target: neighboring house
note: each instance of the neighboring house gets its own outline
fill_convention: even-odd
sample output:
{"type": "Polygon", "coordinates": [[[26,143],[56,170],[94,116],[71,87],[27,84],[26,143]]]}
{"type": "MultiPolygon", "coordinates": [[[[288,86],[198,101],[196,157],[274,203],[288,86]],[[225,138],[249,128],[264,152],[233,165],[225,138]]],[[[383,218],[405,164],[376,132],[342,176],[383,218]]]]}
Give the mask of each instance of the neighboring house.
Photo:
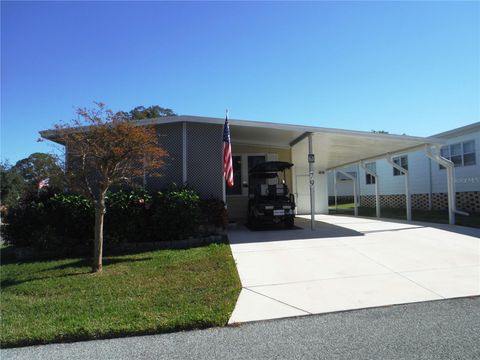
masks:
{"type": "MultiPolygon", "coordinates": [[[[472,212],[480,212],[480,121],[473,124],[461,127],[445,132],[433,135],[433,138],[443,139],[446,145],[442,146],[441,151],[442,156],[454,162],[455,166],[455,185],[457,208],[472,212]]],[[[396,154],[396,160],[408,168],[410,175],[410,182],[412,198],[412,208],[438,210],[447,208],[447,180],[444,168],[427,158],[422,150],[396,154]]],[[[379,190],[382,207],[405,207],[405,193],[404,176],[395,169],[384,160],[366,161],[366,166],[376,171],[379,177],[379,190]]],[[[375,207],[375,195],[374,183],[375,179],[358,166],[345,167],[345,171],[360,175],[356,178],[361,206],[375,207]]],[[[353,201],[353,181],[337,173],[337,203],[349,202],[353,201]]],[[[328,179],[330,204],[334,203],[334,177],[332,171],[328,179]]]]}
{"type": "MultiPolygon", "coordinates": [[[[235,186],[231,188],[226,187],[223,175],[223,133],[224,119],[192,116],[176,116],[136,121],[137,126],[154,125],[158,133],[159,143],[169,154],[161,177],[150,177],[146,173],[143,180],[145,188],[155,191],[160,190],[173,183],[189,185],[205,198],[211,197],[225,199],[230,218],[245,218],[249,199],[248,182],[248,171],[256,163],[269,160],[289,161],[295,165],[286,174],[286,183],[296,199],[298,213],[309,214],[312,208],[315,213],[328,213],[328,197],[327,174],[330,169],[366,159],[397,153],[403,149],[410,149],[444,143],[440,139],[366,132],[297,125],[239,120],[229,120],[230,124],[235,186]],[[311,182],[314,190],[314,204],[311,208],[310,187],[311,182]],[[309,168],[308,153],[314,154],[315,160],[309,168]]],[[[55,130],[47,130],[40,133],[42,137],[55,141],[55,130]]]]}

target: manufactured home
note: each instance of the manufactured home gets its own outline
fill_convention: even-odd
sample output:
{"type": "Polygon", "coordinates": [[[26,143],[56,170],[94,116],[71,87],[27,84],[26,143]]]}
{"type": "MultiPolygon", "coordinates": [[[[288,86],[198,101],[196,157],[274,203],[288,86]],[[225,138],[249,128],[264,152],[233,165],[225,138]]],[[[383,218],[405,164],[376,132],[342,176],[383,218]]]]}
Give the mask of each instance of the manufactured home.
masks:
{"type": "MultiPolygon", "coordinates": [[[[194,116],[173,116],[137,121],[138,126],[153,125],[157,128],[159,146],[163,147],[169,154],[161,177],[144,177],[144,187],[150,190],[160,190],[172,183],[187,184],[196,190],[205,198],[213,197],[223,199],[226,203],[230,218],[244,218],[247,214],[249,169],[260,162],[275,160],[292,162],[294,166],[286,173],[286,184],[295,195],[298,214],[328,214],[329,188],[328,173],[353,165],[369,163],[383,159],[391,161],[408,154],[413,153],[435,163],[439,177],[449,178],[456,158],[451,157],[452,162],[439,157],[439,148],[447,144],[448,139],[437,137],[422,137],[376,133],[289,124],[229,119],[230,126],[234,174],[234,187],[226,187],[223,175],[223,127],[226,119],[194,116]],[[441,171],[438,166],[446,167],[448,171],[441,171]]],[[[454,223],[455,202],[449,200],[450,222],[454,223]]],[[[43,137],[54,140],[54,130],[40,132],[43,137]]],[[[401,161],[394,165],[395,170],[403,174],[406,169],[400,167],[406,165],[401,161]]],[[[371,177],[383,182],[377,175],[372,168],[371,177]]],[[[455,147],[451,150],[452,156],[456,156],[455,147]]],[[[453,195],[454,191],[450,186],[448,193],[453,195]]],[[[468,150],[472,146],[467,143],[464,147],[468,150]]],[[[427,178],[423,174],[419,182],[427,178]]],[[[417,179],[412,179],[412,183],[417,184],[417,179]]],[[[475,141],[477,147],[480,141],[475,141]]],[[[347,177],[353,177],[346,172],[347,177]]]]}
{"type": "MultiPolygon", "coordinates": [[[[457,208],[469,212],[480,212],[480,121],[469,125],[433,135],[432,138],[441,139],[444,143],[440,150],[442,157],[451,160],[454,164],[454,177],[457,208]]],[[[398,153],[394,159],[409,170],[410,174],[412,205],[413,209],[432,210],[442,210],[448,208],[447,195],[447,185],[446,168],[428,158],[421,150],[398,153]]],[[[334,203],[336,193],[338,203],[353,203],[353,181],[357,181],[358,195],[358,200],[361,206],[370,207],[375,207],[375,178],[371,177],[360,165],[356,164],[344,170],[355,176],[353,180],[337,172],[330,172],[328,181],[330,204],[334,203]]],[[[375,170],[379,177],[380,202],[383,207],[396,208],[405,207],[405,198],[403,174],[397,171],[384,159],[364,163],[366,167],[375,170]]]]}

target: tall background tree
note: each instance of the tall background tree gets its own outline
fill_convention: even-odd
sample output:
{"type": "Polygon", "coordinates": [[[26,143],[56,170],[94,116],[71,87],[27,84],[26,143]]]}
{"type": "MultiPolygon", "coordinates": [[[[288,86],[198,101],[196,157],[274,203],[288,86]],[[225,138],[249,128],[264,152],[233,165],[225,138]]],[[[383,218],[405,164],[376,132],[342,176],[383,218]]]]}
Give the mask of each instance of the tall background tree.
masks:
{"type": "Polygon", "coordinates": [[[24,180],[18,171],[17,171],[7,162],[2,162],[0,165],[0,187],[1,205],[3,209],[15,206],[18,204],[25,191],[26,185],[24,180]]]}
{"type": "Polygon", "coordinates": [[[72,186],[80,190],[93,200],[95,207],[94,254],[92,268],[93,273],[102,271],[103,233],[104,215],[106,211],[105,200],[106,192],[112,185],[131,181],[141,176],[146,172],[151,176],[158,174],[164,162],[164,157],[168,155],[159,145],[156,131],[153,126],[137,126],[130,117],[121,112],[115,113],[99,102],[93,109],[77,108],[77,118],[68,123],[55,124],[56,140],[66,146],[68,150],[68,163],[67,176],[72,186]]]}
{"type": "Polygon", "coordinates": [[[13,168],[13,169],[19,173],[26,183],[27,191],[36,190],[39,182],[49,177],[49,187],[59,191],[63,190],[65,178],[64,177],[64,171],[61,162],[58,157],[50,154],[36,152],[24,159],[18,161],[13,168]]]}
{"type": "Polygon", "coordinates": [[[49,154],[36,152],[25,158],[20,160],[14,165],[4,162],[0,164],[0,168],[1,204],[5,207],[10,208],[19,205],[22,200],[26,198],[30,198],[37,193],[39,181],[49,178],[49,185],[48,189],[50,193],[60,192],[64,190],[65,178],[61,162],[56,156],[49,154]]]}
{"type": "Polygon", "coordinates": [[[178,116],[172,109],[168,108],[164,108],[158,105],[155,105],[147,107],[142,106],[138,106],[128,112],[122,111],[119,112],[115,115],[132,120],[137,120],[157,118],[169,116],[178,116]]]}

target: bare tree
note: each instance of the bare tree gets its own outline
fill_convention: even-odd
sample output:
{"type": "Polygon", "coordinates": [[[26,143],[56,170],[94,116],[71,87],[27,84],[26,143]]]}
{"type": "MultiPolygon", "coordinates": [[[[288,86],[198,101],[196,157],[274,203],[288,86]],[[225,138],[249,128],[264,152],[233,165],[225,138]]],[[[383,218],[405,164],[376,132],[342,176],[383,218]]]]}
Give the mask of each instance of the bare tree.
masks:
{"type": "Polygon", "coordinates": [[[108,189],[114,184],[130,181],[143,176],[146,171],[152,176],[157,174],[164,163],[163,159],[168,153],[158,145],[158,137],[154,126],[139,126],[120,113],[115,113],[109,109],[102,103],[95,103],[96,107],[91,109],[83,108],[77,108],[77,118],[68,123],[60,123],[55,125],[54,137],[56,141],[65,145],[68,150],[68,160],[67,177],[75,188],[80,189],[93,200],[95,207],[94,254],[92,268],[93,273],[102,271],[103,236],[104,215],[106,211],[105,200],[108,189]]]}

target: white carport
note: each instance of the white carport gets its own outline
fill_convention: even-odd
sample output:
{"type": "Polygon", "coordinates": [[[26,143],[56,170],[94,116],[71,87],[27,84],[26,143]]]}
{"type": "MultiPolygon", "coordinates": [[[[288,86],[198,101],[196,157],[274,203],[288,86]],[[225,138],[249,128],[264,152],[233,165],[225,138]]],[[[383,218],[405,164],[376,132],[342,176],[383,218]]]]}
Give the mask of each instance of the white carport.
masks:
{"type": "MultiPolygon", "coordinates": [[[[453,163],[439,156],[439,146],[443,143],[441,139],[346,130],[318,127],[237,120],[230,120],[232,141],[244,144],[258,144],[282,147],[290,147],[294,164],[292,178],[294,188],[297,189],[297,204],[299,213],[310,213],[312,221],[310,226],[314,227],[314,214],[328,214],[328,206],[327,171],[340,171],[347,177],[352,176],[342,171],[346,166],[357,164],[365,169],[364,162],[374,160],[385,159],[405,176],[405,188],[407,220],[412,220],[408,170],[393,162],[392,156],[424,148],[426,155],[447,168],[447,175],[449,182],[448,192],[450,224],[454,224],[456,211],[455,204],[455,194],[453,176],[453,163]]],[[[376,204],[377,216],[380,217],[380,203],[378,189],[379,179],[378,175],[367,169],[365,170],[376,178],[376,204]]],[[[359,214],[357,208],[357,189],[354,188],[355,196],[355,215],[359,214]]]]}
{"type": "MultiPolygon", "coordinates": [[[[452,162],[440,156],[439,148],[445,142],[441,139],[367,132],[288,124],[229,119],[233,151],[235,151],[234,144],[239,144],[290,149],[292,161],[295,165],[292,169],[292,184],[296,191],[297,209],[300,214],[310,213],[312,229],[314,225],[314,214],[328,214],[328,206],[327,171],[340,171],[347,166],[356,164],[365,169],[364,165],[366,161],[385,159],[405,176],[405,188],[407,220],[411,220],[411,208],[408,170],[393,162],[392,156],[423,149],[428,157],[447,168],[449,219],[450,224],[455,224],[455,213],[460,213],[455,206],[454,171],[452,162]]],[[[145,124],[151,123],[188,122],[223,125],[225,119],[219,118],[188,116],[177,116],[141,122],[145,124]]],[[[380,216],[380,206],[378,190],[378,184],[381,180],[378,175],[367,169],[370,174],[376,178],[376,196],[377,216],[380,216]]],[[[355,198],[355,209],[358,204],[355,198]]]]}

